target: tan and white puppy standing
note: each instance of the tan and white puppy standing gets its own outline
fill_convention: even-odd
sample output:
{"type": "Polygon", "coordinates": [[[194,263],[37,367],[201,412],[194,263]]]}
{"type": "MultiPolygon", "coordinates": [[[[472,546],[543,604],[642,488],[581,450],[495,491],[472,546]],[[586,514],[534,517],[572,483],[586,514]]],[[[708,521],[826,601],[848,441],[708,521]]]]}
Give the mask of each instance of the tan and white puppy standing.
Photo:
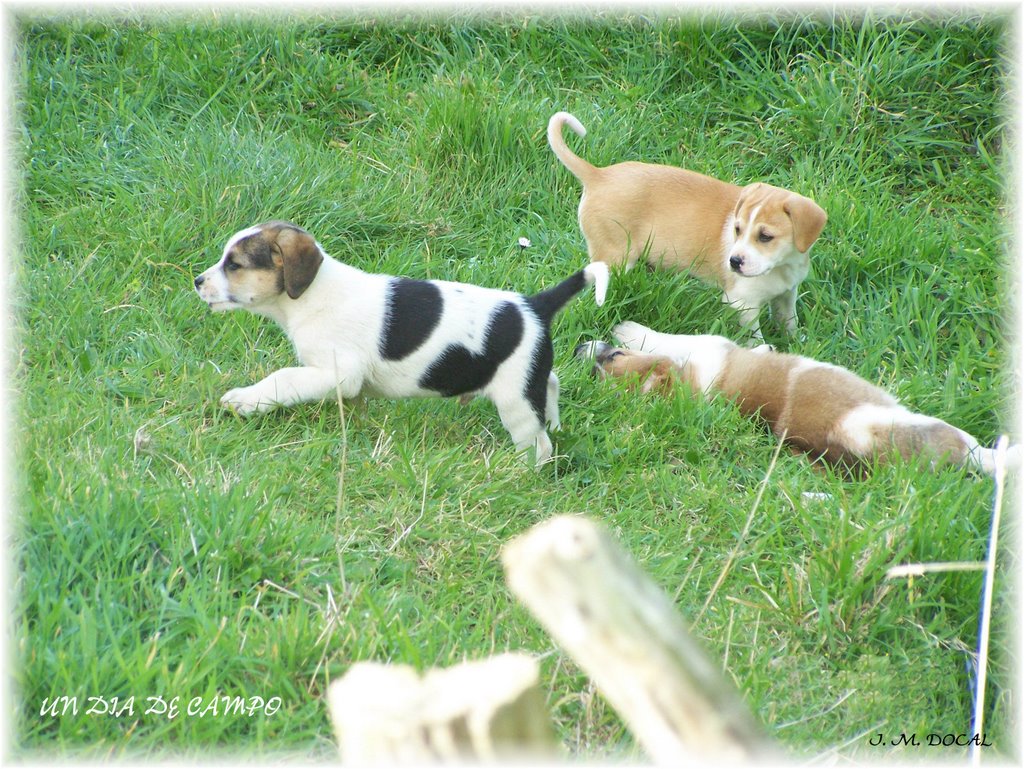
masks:
{"type": "Polygon", "coordinates": [[[776,322],[784,325],[787,332],[795,332],[797,288],[810,272],[809,250],[823,230],[827,218],[824,210],[807,197],[760,182],[742,187],[677,167],[636,162],[625,162],[598,168],[573,153],[562,138],[564,124],[581,136],[587,133],[581,123],[569,113],[559,111],[549,120],[547,137],[554,154],[584,185],[578,216],[591,261],[631,267],[642,258],[653,266],[688,271],[723,290],[723,300],[737,308],[743,325],[760,339],[759,312],[768,303],[776,322]]]}
{"type": "Polygon", "coordinates": [[[301,366],[279,369],[254,385],[231,389],[220,402],[243,416],[336,395],[349,398],[362,394],[381,397],[483,395],[492,401],[519,451],[534,447],[538,466],[551,456],[552,446],[544,425],[558,426],[558,379],[551,369],[553,356],[549,327],[554,314],[587,284],[594,284],[597,303],[602,303],[609,273],[605,265],[590,265],[550,289],[531,296],[463,283],[410,279],[364,272],[329,257],[310,233],[288,222],[271,221],[240,231],[228,240],[220,260],[193,280],[198,294],[213,311],[243,309],[275,319],[293,343],[301,366]]]}
{"type": "MultiPolygon", "coordinates": [[[[888,393],[846,369],[800,356],[774,352],[768,344],[750,350],[718,335],[664,335],[631,321],[617,325],[613,333],[625,350],[596,341],[578,347],[577,355],[594,358],[596,371],[603,376],[638,376],[642,392],[667,392],[678,383],[684,383],[697,393],[708,394],[718,392],[737,404],[744,416],[758,416],[766,422],[774,434],[795,448],[836,466],[853,469],[897,456],[907,459],[924,456],[934,465],[944,463],[968,465],[992,475],[995,470],[995,450],[981,447],[975,437],[941,420],[909,411],[888,393]]],[[[1007,466],[1020,466],[1022,449],[1015,445],[1008,450],[1007,466]]]]}

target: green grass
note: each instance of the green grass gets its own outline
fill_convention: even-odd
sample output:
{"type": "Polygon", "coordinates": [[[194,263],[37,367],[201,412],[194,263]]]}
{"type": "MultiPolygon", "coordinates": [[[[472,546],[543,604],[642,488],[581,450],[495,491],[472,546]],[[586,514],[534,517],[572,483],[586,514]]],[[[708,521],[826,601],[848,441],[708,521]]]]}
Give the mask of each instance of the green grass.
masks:
{"type": "MultiPolygon", "coordinates": [[[[587,514],[607,525],[688,617],[695,617],[733,550],[774,450],[774,440],[723,403],[641,398],[592,381],[571,350],[629,318],[668,332],[737,334],[737,320],[710,288],[674,275],[637,270],[614,278],[606,306],[580,297],[555,321],[556,363],[563,385],[557,462],[536,473],[517,457],[490,403],[353,401],[342,416],[330,400],[242,422],[216,405],[221,394],[294,360],[280,329],[252,315],[210,315],[191,289],[191,277],[215,261],[228,234],[265,218],[290,218],[313,232],[332,255],[363,269],[537,291],[580,267],[587,257],[575,219],[580,186],[547,149],[543,131],[553,111],[570,109],[590,131],[573,145],[596,164],[635,159],[675,164],[741,183],[759,179],[804,192],[830,215],[798,306],[803,335],[780,346],[847,366],[890,389],[912,407],[947,419],[990,443],[1007,428],[1016,393],[1008,342],[1006,118],[1008,16],[540,16],[508,12],[487,16],[285,17],[157,15],[131,19],[19,16],[16,25],[16,195],[19,247],[14,261],[16,574],[14,751],[20,755],[209,757],[214,751],[322,761],[335,752],[322,693],[358,659],[441,666],[511,648],[542,654],[542,682],[560,738],[574,754],[594,760],[640,755],[619,719],[506,589],[497,553],[504,542],[554,513],[587,514]],[[219,696],[282,698],[274,716],[144,716],[146,700],[219,696]],[[40,715],[45,697],[136,697],[134,716],[40,715]]],[[[883,579],[891,564],[984,558],[993,484],[960,471],[894,466],[854,483],[783,453],[729,575],[694,628],[777,742],[799,757],[839,748],[844,757],[962,757],[964,750],[868,746],[872,733],[966,733],[972,704],[968,669],[980,605],[981,573],[938,574],[903,583],[883,579]]],[[[1016,754],[1011,605],[1006,579],[1019,564],[1008,546],[1001,555],[988,735],[1001,754],[1016,754]]]]}

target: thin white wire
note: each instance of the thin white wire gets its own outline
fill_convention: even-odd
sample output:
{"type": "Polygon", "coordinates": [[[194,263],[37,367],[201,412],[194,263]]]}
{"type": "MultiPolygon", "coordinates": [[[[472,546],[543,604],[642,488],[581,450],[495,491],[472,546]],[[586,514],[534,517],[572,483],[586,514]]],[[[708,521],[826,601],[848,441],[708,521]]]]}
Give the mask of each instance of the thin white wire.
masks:
{"type": "Polygon", "coordinates": [[[1006,452],[1008,440],[1006,435],[1000,437],[996,447],[995,466],[995,481],[996,487],[985,573],[982,613],[981,617],[978,644],[978,666],[971,733],[978,738],[971,740],[970,755],[972,767],[980,766],[984,724],[984,711],[991,613],[993,594],[996,556],[1006,470],[1006,452]]]}

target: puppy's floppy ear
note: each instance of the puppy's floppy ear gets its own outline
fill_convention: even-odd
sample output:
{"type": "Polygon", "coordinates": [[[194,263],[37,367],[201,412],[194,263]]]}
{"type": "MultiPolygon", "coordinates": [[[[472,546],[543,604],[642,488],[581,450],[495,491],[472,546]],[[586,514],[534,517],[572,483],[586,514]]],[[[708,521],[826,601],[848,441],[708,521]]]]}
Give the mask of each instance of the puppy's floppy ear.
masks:
{"type": "Polygon", "coordinates": [[[652,369],[646,377],[641,380],[640,392],[645,394],[654,391],[665,393],[670,389],[672,384],[671,374],[652,369]]]}
{"type": "Polygon", "coordinates": [[[805,197],[794,193],[789,196],[783,204],[783,208],[793,223],[794,239],[797,250],[802,253],[806,252],[821,234],[827,220],[826,212],[813,201],[805,197]]]}
{"type": "Polygon", "coordinates": [[[677,386],[682,386],[688,396],[701,395],[699,373],[695,365],[688,361],[679,366],[669,360],[662,360],[650,369],[648,376],[642,381],[641,392],[645,393],[654,392],[667,395],[674,391],[677,386]]]}
{"type": "Polygon", "coordinates": [[[306,290],[314,278],[323,260],[323,256],[314,239],[310,234],[299,228],[292,225],[285,225],[279,230],[276,240],[272,245],[273,260],[282,266],[285,291],[290,298],[296,299],[306,290]]]}
{"type": "Polygon", "coordinates": [[[662,394],[669,394],[675,385],[680,381],[688,383],[689,373],[685,367],[679,368],[667,359],[661,359],[649,369],[646,377],[641,376],[640,393],[656,392],[662,394]]]}

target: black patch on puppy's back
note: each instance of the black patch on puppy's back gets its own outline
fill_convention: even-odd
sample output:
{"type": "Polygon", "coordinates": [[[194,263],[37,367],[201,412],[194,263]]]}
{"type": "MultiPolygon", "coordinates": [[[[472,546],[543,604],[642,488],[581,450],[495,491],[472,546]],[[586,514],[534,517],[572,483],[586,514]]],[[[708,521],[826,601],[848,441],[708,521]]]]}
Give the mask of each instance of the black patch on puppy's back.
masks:
{"type": "Polygon", "coordinates": [[[379,350],[383,360],[396,361],[405,358],[425,343],[438,324],[442,315],[444,302],[439,288],[431,282],[400,278],[396,278],[389,285],[384,324],[379,344],[379,350]]]}
{"type": "Polygon", "coordinates": [[[542,425],[546,420],[547,391],[548,381],[553,365],[553,346],[550,338],[545,332],[541,338],[535,352],[526,384],[526,397],[542,425]]]}
{"type": "Polygon", "coordinates": [[[585,270],[580,270],[556,285],[526,298],[526,303],[534,312],[542,323],[543,333],[533,357],[525,388],[525,395],[542,425],[546,419],[547,391],[548,381],[553,365],[553,349],[549,331],[552,318],[561,308],[587,285],[587,276],[585,270]]]}
{"type": "Polygon", "coordinates": [[[443,352],[428,368],[419,381],[421,388],[432,390],[446,397],[480,390],[491,381],[499,365],[511,355],[522,340],[524,327],[521,311],[512,302],[502,302],[490,317],[485,333],[483,353],[477,354],[460,344],[449,345],[443,352]]]}

